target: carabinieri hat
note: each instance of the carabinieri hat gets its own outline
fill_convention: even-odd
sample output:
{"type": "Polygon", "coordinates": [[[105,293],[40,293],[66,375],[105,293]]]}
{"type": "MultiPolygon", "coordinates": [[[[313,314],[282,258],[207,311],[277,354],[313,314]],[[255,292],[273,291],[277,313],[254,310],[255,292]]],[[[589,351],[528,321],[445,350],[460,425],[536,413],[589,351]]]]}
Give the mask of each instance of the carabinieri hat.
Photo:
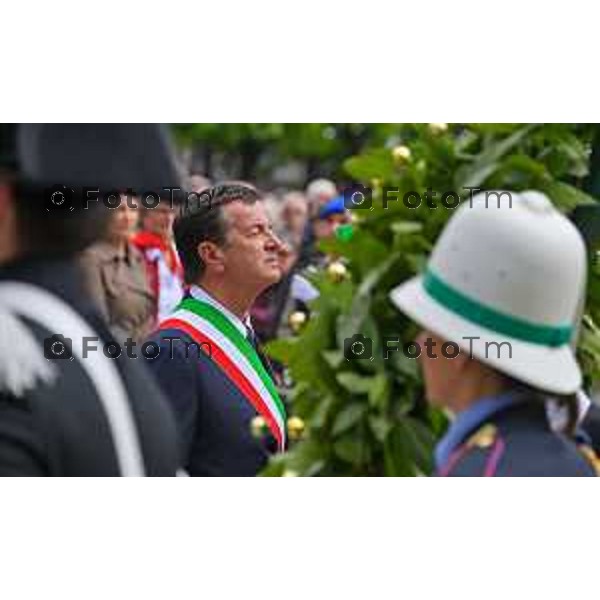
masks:
{"type": "MultiPolygon", "coordinates": [[[[168,188],[182,188],[182,179],[167,126],[157,124],[97,123],[57,123],[39,124],[0,124],[0,169],[8,169],[18,174],[19,178],[34,188],[43,188],[58,184],[76,188],[84,186],[98,188],[102,191],[131,188],[138,193],[150,191],[168,198],[172,195],[168,188]]],[[[180,200],[183,193],[173,190],[173,200],[180,200]]]]}
{"type": "Polygon", "coordinates": [[[509,376],[543,390],[560,394],[574,393],[581,387],[582,377],[570,343],[576,328],[578,300],[584,292],[586,277],[586,253],[583,239],[574,225],[554,207],[546,196],[536,191],[510,192],[510,202],[506,193],[497,202],[496,193],[482,192],[460,206],[445,227],[434,248],[424,273],[400,285],[391,292],[392,302],[418,324],[448,341],[456,343],[461,349],[509,376]]]}

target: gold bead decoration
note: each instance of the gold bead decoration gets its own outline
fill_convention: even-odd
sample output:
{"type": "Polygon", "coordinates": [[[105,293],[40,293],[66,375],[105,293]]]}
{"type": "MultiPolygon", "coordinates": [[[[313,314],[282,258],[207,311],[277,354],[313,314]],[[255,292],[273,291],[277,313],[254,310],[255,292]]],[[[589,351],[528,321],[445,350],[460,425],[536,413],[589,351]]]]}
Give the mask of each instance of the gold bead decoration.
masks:
{"type": "Polygon", "coordinates": [[[301,418],[296,416],[291,416],[287,421],[287,430],[289,438],[293,441],[297,440],[301,438],[305,430],[305,423],[301,418]]]}
{"type": "Polygon", "coordinates": [[[446,123],[430,123],[429,122],[428,127],[431,133],[436,134],[440,134],[445,133],[448,129],[448,124],[446,123]]]}
{"type": "Polygon", "coordinates": [[[288,324],[293,333],[299,333],[308,320],[306,313],[301,311],[296,311],[291,313],[288,319],[288,324]]]}
{"type": "Polygon", "coordinates": [[[348,269],[341,261],[335,261],[328,265],[327,270],[327,274],[330,279],[335,282],[339,282],[346,278],[348,274],[348,269]]]}
{"type": "Polygon", "coordinates": [[[262,416],[258,415],[253,418],[250,425],[251,433],[254,438],[261,438],[265,434],[267,427],[266,421],[262,416]]]}
{"type": "Polygon", "coordinates": [[[467,443],[469,447],[474,447],[483,449],[488,448],[493,445],[497,437],[498,433],[496,426],[491,424],[487,424],[482,427],[473,435],[469,439],[467,443]]]}
{"type": "Polygon", "coordinates": [[[396,162],[402,164],[406,163],[410,160],[411,156],[411,151],[407,146],[403,145],[399,145],[392,149],[392,156],[396,162]]]}

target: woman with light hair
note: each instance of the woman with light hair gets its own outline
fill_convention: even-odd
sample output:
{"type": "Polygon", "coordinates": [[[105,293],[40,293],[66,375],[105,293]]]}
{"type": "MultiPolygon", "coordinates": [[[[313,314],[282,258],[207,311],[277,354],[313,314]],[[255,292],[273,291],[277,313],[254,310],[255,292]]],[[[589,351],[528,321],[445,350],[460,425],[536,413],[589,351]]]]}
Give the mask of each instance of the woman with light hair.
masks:
{"type": "Polygon", "coordinates": [[[580,415],[576,396],[582,385],[582,375],[571,345],[578,319],[578,304],[585,288],[587,259],[584,243],[576,227],[553,206],[546,196],[538,192],[511,193],[511,201],[488,206],[481,193],[469,204],[463,204],[449,221],[436,244],[424,273],[392,290],[391,298],[394,304],[423,328],[410,350],[421,362],[428,401],[453,413],[455,418],[435,451],[437,474],[444,476],[594,476],[596,459],[588,448],[579,448],[572,439],[580,415]],[[558,432],[548,418],[548,404],[563,407],[566,416],[558,432]]]}
{"type": "Polygon", "coordinates": [[[301,192],[293,191],[285,194],[282,201],[280,219],[284,235],[295,250],[299,249],[301,245],[305,228],[308,218],[308,205],[306,197],[301,192]]]}
{"type": "Polygon", "coordinates": [[[323,205],[338,195],[338,191],[336,185],[330,180],[323,178],[311,180],[307,186],[306,191],[306,195],[309,204],[311,215],[315,216],[323,205]]]}

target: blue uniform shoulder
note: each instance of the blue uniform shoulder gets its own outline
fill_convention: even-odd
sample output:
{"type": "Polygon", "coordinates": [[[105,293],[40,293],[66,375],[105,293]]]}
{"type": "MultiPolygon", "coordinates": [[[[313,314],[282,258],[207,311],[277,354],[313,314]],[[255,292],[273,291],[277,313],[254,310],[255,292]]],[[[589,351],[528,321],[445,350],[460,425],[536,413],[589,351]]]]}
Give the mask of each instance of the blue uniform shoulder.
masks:
{"type": "Polygon", "coordinates": [[[583,451],[570,439],[551,430],[547,422],[543,407],[513,407],[483,425],[454,452],[449,462],[440,474],[450,476],[595,476],[596,472],[587,450],[583,451]]]}
{"type": "Polygon", "coordinates": [[[482,426],[454,451],[448,462],[440,472],[440,476],[493,476],[497,474],[498,467],[506,449],[506,443],[500,434],[497,427],[489,422],[482,426]]]}
{"type": "Polygon", "coordinates": [[[547,425],[527,423],[522,427],[518,427],[511,416],[511,423],[503,423],[501,419],[496,423],[486,423],[454,452],[450,460],[440,474],[446,476],[487,477],[592,477],[596,475],[595,464],[591,457],[592,450],[588,448],[584,450],[577,447],[573,441],[552,431],[547,425]]]}

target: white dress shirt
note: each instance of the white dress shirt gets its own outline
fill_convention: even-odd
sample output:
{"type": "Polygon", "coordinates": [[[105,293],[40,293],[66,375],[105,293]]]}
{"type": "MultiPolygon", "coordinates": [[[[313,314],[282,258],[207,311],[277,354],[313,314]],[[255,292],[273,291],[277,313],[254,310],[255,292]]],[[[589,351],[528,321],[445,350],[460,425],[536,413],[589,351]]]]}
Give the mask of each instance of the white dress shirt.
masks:
{"type": "Polygon", "coordinates": [[[230,322],[237,328],[244,337],[247,337],[249,331],[254,334],[249,314],[242,320],[234,314],[205,290],[201,287],[197,285],[192,285],[190,288],[190,294],[196,299],[211,305],[227,317],[230,322]]]}

